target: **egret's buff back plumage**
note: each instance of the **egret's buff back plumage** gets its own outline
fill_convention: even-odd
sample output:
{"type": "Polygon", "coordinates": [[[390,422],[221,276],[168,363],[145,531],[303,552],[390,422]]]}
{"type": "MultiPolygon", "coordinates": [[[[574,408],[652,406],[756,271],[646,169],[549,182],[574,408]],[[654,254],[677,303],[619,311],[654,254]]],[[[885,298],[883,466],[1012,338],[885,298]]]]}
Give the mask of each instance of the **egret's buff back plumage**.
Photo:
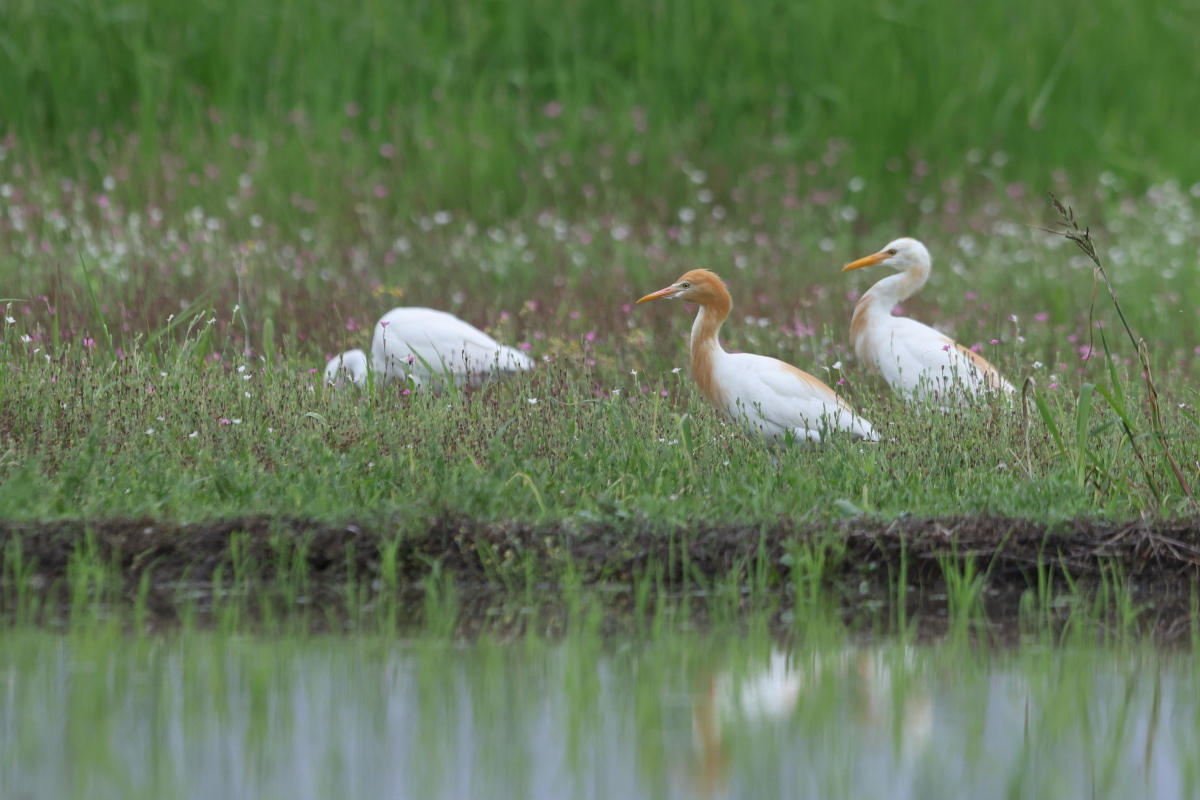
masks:
{"type": "Polygon", "coordinates": [[[745,353],[729,354],[720,346],[718,334],[732,307],[731,296],[718,276],[706,270],[693,270],[682,275],[676,283],[642,298],[637,302],[676,298],[699,305],[700,309],[693,325],[690,341],[690,362],[692,375],[702,393],[724,414],[769,440],[780,441],[790,436],[797,439],[820,442],[823,432],[841,430],[863,439],[877,440],[877,436],[868,422],[854,415],[852,409],[827,386],[814,377],[778,359],[745,353]]]}
{"type": "Polygon", "coordinates": [[[937,330],[909,318],[892,316],[892,308],[924,287],[931,271],[931,259],[925,246],[915,239],[901,238],[890,243],[881,251],[848,264],[843,271],[878,265],[890,266],[899,273],[883,278],[866,291],[857,304],[852,317],[850,332],[857,357],[881,374],[895,393],[905,399],[934,400],[940,405],[952,405],[974,399],[980,392],[992,390],[1012,394],[1013,388],[992,364],[978,354],[958,344],[937,330]]]}

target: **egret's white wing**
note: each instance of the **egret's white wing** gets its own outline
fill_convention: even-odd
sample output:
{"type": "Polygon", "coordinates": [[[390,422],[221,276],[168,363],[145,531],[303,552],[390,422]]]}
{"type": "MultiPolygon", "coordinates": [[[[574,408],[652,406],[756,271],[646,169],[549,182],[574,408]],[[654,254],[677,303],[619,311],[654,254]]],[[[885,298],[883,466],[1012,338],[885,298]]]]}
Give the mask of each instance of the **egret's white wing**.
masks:
{"type": "Polygon", "coordinates": [[[786,363],[773,358],[750,354],[733,354],[722,360],[721,384],[730,387],[729,413],[736,415],[741,412],[752,424],[756,418],[764,422],[763,430],[778,438],[790,431],[804,435],[803,431],[819,432],[824,429],[841,430],[866,439],[875,440],[877,436],[869,423],[854,414],[851,408],[820,380],[786,363]]]}
{"type": "Polygon", "coordinates": [[[878,326],[868,340],[868,359],[878,370],[892,389],[905,397],[916,395],[923,397],[935,392],[941,395],[949,393],[968,398],[988,389],[999,389],[1010,393],[1013,387],[982,357],[962,347],[936,329],[908,318],[892,317],[887,324],[878,326]]]}

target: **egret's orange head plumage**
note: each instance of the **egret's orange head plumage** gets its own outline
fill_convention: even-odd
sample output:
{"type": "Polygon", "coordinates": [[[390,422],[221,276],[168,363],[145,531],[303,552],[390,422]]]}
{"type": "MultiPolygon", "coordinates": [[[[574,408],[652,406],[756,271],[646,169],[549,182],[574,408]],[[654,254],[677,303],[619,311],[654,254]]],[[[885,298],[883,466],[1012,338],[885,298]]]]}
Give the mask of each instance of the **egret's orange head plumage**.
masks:
{"type": "Polygon", "coordinates": [[[638,303],[661,299],[679,298],[687,302],[702,305],[708,305],[712,303],[720,303],[728,298],[728,292],[720,278],[713,272],[702,269],[694,269],[683,274],[676,282],[669,286],[640,298],[638,303]]]}

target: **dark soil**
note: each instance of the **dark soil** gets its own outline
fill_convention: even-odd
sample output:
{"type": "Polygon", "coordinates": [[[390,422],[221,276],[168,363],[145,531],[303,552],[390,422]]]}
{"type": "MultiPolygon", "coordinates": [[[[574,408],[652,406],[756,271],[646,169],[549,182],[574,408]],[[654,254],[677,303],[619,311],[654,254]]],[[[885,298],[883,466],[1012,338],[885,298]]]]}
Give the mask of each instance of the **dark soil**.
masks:
{"type": "MultiPolygon", "coordinates": [[[[604,590],[624,602],[635,584],[649,580],[654,591],[686,598],[736,584],[765,586],[790,604],[790,566],[798,548],[825,542],[830,556],[822,580],[844,606],[887,604],[903,570],[911,601],[929,607],[945,600],[944,565],[974,560],[977,571],[986,575],[988,612],[1015,616],[1021,594],[1053,574],[1060,588],[1117,574],[1137,597],[1174,599],[1157,605],[1177,609],[1154,625],[1180,628],[1194,582],[1200,577],[1200,520],[1109,522],[1078,520],[1049,525],[1022,519],[964,517],[883,521],[860,518],[820,527],[708,525],[667,529],[644,520],[619,527],[597,523],[486,523],[464,518],[431,519],[422,534],[404,536],[395,549],[399,591],[413,598],[436,569],[453,580],[468,612],[535,590],[539,597],[554,594],[567,583],[604,590]]],[[[396,524],[331,524],[295,518],[251,517],[211,523],[176,524],[146,519],[0,523],[0,548],[6,597],[11,597],[18,546],[26,579],[41,592],[64,602],[71,561],[85,554],[92,563],[107,565],[113,584],[110,599],[131,600],[148,571],[153,611],[171,616],[183,588],[190,597],[210,586],[219,565],[226,586],[233,576],[235,540],[241,567],[261,586],[271,586],[280,570],[301,571],[311,603],[342,597],[349,582],[380,589],[382,553],[399,536],[396,524]]]]}
{"type": "MultiPolygon", "coordinates": [[[[734,569],[753,570],[763,563],[786,579],[789,571],[784,555],[793,545],[814,542],[844,543],[835,574],[869,577],[883,566],[895,572],[905,560],[910,580],[941,576],[941,561],[974,559],[993,584],[1025,583],[1039,565],[1077,577],[1098,573],[1115,565],[1131,580],[1183,585],[1200,576],[1200,520],[1109,522],[1078,520],[1049,525],[1024,519],[957,517],[937,519],[849,520],[822,527],[711,525],[665,529],[643,521],[624,525],[564,523],[489,523],[463,518],[432,519],[423,535],[405,537],[399,544],[397,555],[401,578],[412,583],[426,578],[435,562],[467,584],[487,583],[498,572],[524,572],[527,563],[537,581],[558,580],[569,566],[587,583],[622,582],[659,569],[664,587],[680,588],[686,574],[709,580],[726,578],[734,569]]],[[[332,524],[288,517],[246,517],[216,522],[180,524],[152,520],[110,519],[96,521],[0,522],[0,563],[18,539],[24,560],[35,562],[38,575],[50,580],[65,576],[71,555],[90,546],[101,561],[115,565],[133,585],[148,568],[157,580],[208,579],[218,564],[230,561],[232,537],[243,536],[249,559],[269,572],[283,552],[299,548],[314,579],[343,581],[351,564],[361,574],[378,572],[381,548],[393,541],[397,531],[384,524],[332,524]]]]}

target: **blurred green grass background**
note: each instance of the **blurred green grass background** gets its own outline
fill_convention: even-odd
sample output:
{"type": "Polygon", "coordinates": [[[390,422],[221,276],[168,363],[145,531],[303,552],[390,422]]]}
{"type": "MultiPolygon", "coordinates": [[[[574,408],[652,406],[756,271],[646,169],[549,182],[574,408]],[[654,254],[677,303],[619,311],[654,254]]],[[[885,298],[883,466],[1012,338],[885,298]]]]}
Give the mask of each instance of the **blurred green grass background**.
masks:
{"type": "Polygon", "coordinates": [[[1012,162],[1009,174],[1040,191],[1059,167],[1081,178],[1111,170],[1139,184],[1174,176],[1188,183],[1200,178],[1200,155],[1192,134],[1200,125],[1200,3],[1087,0],[963,3],[956,0],[848,0],[832,2],[653,0],[493,1],[173,0],[0,0],[0,125],[40,158],[90,163],[82,139],[93,131],[137,133],[136,147],[150,165],[165,150],[194,155],[233,133],[267,142],[289,185],[279,191],[327,186],[348,175],[381,170],[399,207],[460,207],[478,214],[511,214],[546,200],[527,181],[547,153],[570,153],[578,161],[602,147],[640,161],[632,192],[668,197],[686,181],[672,165],[683,154],[709,171],[737,174],[764,162],[818,158],[834,136],[850,144],[842,165],[871,179],[863,209],[886,215],[902,203],[910,165],[922,162],[935,178],[956,172],[969,150],[1003,151],[1012,162]]]}

